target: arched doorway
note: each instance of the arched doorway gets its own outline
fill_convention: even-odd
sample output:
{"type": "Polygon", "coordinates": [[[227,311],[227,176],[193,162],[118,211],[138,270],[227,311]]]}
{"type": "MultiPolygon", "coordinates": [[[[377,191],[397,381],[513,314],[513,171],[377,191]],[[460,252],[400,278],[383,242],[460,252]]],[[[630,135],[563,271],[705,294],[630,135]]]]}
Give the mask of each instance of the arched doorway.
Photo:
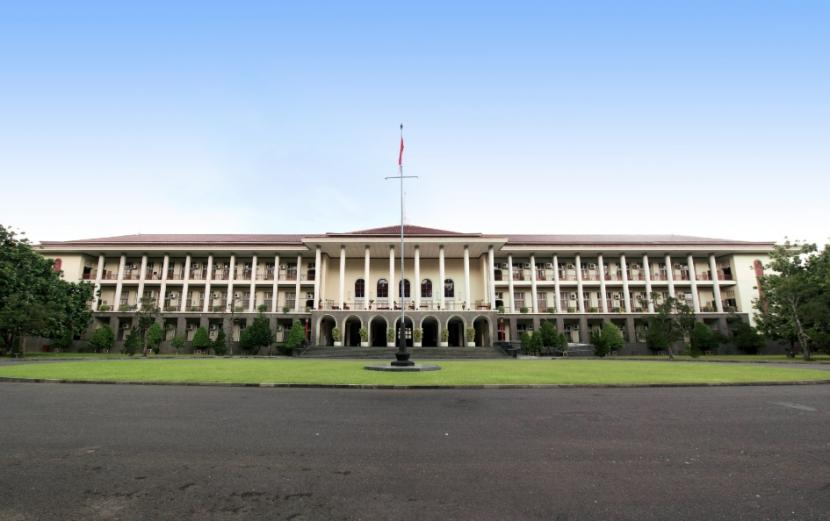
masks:
{"type": "Polygon", "coordinates": [[[421,323],[422,333],[422,346],[427,347],[438,347],[439,329],[439,323],[437,319],[433,317],[425,317],[421,323]]]}
{"type": "Polygon", "coordinates": [[[361,341],[360,336],[360,329],[363,325],[359,317],[351,316],[345,320],[342,333],[345,346],[359,346],[361,341]]]}
{"type": "MultiPolygon", "coordinates": [[[[406,317],[405,322],[405,329],[406,347],[412,347],[413,343],[412,330],[413,324],[412,320],[408,317],[406,317]]],[[[400,346],[401,324],[401,320],[399,317],[396,321],[396,346],[400,346]]]]}
{"type": "Polygon", "coordinates": [[[387,326],[386,320],[382,316],[378,316],[371,319],[370,330],[370,345],[374,347],[385,347],[387,344],[386,334],[387,326]]]}
{"type": "Polygon", "coordinates": [[[492,344],[490,337],[490,325],[489,320],[485,317],[482,316],[475,319],[473,326],[475,330],[475,345],[478,347],[487,346],[491,346],[492,344]]]}
{"type": "Polygon", "coordinates": [[[460,347],[464,345],[464,321],[459,317],[451,317],[447,323],[448,333],[448,345],[451,347],[460,347]]]}
{"type": "Polygon", "coordinates": [[[332,335],[332,331],[336,326],[336,322],[333,317],[326,315],[321,318],[319,324],[317,343],[320,346],[333,346],[334,343],[332,335]]]}

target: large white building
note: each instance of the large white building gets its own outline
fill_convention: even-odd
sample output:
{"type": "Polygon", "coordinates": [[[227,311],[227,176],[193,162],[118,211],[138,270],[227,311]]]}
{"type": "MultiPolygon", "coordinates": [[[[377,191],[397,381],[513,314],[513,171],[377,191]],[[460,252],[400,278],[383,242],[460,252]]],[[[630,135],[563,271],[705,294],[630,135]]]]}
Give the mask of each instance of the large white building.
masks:
{"type": "Polygon", "coordinates": [[[730,313],[751,321],[753,299],[758,297],[757,278],[774,244],[669,235],[538,235],[461,233],[407,225],[405,230],[404,283],[400,284],[400,227],[394,226],[343,233],[280,235],[202,235],[146,234],[56,242],[46,241],[37,246],[44,255],[55,259],[66,280],[92,282],[99,296],[93,304],[95,327],[110,323],[120,339],[135,322],[135,312],[146,298],[159,306],[169,341],[176,333],[190,338],[197,327],[204,326],[214,333],[223,328],[235,338],[258,311],[267,314],[279,340],[294,319],[303,321],[311,344],[331,345],[331,329],[339,327],[346,345],[360,345],[360,327],[367,328],[370,346],[387,344],[387,329],[400,323],[400,306],[407,308],[407,329],[421,328],[423,346],[438,345],[445,329],[448,345],[485,344],[518,339],[522,331],[537,329],[542,321],[551,320],[574,341],[587,341],[590,330],[609,320],[621,326],[630,344],[641,342],[646,318],[669,295],[688,303],[701,321],[724,330],[730,313]]]}

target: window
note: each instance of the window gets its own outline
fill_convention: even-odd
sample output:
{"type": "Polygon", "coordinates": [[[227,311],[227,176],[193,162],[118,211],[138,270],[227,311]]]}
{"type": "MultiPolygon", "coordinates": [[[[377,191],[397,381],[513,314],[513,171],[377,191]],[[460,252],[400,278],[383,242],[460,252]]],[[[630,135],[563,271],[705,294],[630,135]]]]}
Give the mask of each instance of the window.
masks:
{"type": "Polygon", "coordinates": [[[365,298],[365,283],[364,279],[357,279],[355,283],[354,292],[355,298],[365,298]]]}
{"type": "Polygon", "coordinates": [[[454,283],[452,279],[445,279],[444,284],[444,298],[454,298],[454,283]]]}
{"type": "Polygon", "coordinates": [[[410,282],[408,279],[404,279],[403,282],[403,291],[401,291],[401,282],[399,282],[399,294],[403,296],[405,298],[409,298],[410,296],[410,282]]]}
{"type": "Polygon", "coordinates": [[[388,283],[386,279],[379,279],[377,285],[377,298],[388,298],[388,283]]]}
{"type": "Polygon", "coordinates": [[[432,283],[430,279],[424,279],[421,284],[421,296],[424,298],[432,298],[432,283]]]}

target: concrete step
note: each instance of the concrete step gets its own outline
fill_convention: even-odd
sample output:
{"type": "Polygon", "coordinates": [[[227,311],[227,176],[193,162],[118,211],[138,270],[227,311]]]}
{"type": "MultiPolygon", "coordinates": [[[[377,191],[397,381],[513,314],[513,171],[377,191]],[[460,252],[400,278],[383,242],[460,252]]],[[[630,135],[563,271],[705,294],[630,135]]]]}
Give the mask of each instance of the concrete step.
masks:
{"type": "MultiPolygon", "coordinates": [[[[494,347],[423,347],[409,349],[413,359],[492,359],[503,358],[507,356],[501,349],[494,347]]],[[[300,355],[304,358],[340,358],[369,359],[392,359],[397,348],[379,347],[337,347],[315,346],[307,349],[300,355]]]]}

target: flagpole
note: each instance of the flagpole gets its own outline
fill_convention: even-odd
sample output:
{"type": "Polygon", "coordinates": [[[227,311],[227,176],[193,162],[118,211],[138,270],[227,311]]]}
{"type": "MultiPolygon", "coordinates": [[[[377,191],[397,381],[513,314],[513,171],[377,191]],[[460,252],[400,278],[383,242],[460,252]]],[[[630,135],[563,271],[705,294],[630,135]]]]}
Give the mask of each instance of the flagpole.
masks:
{"type": "Polygon", "coordinates": [[[400,129],[399,175],[385,177],[386,180],[391,179],[398,178],[400,183],[400,265],[401,277],[399,287],[399,291],[401,299],[401,325],[399,333],[399,345],[396,354],[396,359],[392,363],[393,366],[410,366],[414,365],[406,348],[405,327],[405,288],[404,283],[405,279],[404,246],[404,199],[403,182],[405,178],[417,178],[417,176],[404,176],[402,159],[404,146],[403,137],[403,125],[401,122],[400,129]]]}

